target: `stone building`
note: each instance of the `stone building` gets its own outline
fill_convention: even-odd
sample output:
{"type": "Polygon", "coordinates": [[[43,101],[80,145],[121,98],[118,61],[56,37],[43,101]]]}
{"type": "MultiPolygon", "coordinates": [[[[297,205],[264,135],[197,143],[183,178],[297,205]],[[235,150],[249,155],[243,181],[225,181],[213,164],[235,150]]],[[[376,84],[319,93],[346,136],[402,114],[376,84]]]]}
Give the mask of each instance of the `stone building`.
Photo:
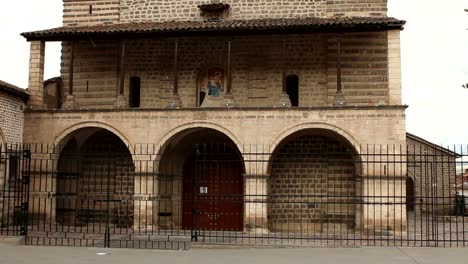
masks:
{"type": "MultiPolygon", "coordinates": [[[[24,116],[23,111],[27,100],[29,96],[25,90],[8,83],[0,81],[0,165],[0,171],[2,172],[0,175],[0,214],[5,211],[9,210],[13,212],[11,204],[4,200],[4,197],[8,197],[9,191],[11,188],[17,186],[11,180],[14,180],[19,172],[17,168],[19,162],[17,154],[17,150],[21,148],[23,133],[24,116]],[[10,179],[9,181],[5,179],[10,179]]],[[[2,215],[0,225],[3,225],[6,220],[4,215],[2,215]]]]}
{"type": "Polygon", "coordinates": [[[76,222],[94,221],[88,215],[100,215],[102,211],[76,204],[100,204],[99,198],[90,196],[100,175],[86,175],[97,164],[92,162],[99,157],[120,159],[110,170],[118,172],[108,177],[104,184],[119,187],[112,197],[123,202],[114,204],[112,209],[120,226],[152,226],[156,228],[191,228],[194,210],[186,198],[196,192],[235,197],[231,206],[207,205],[222,208],[207,214],[202,225],[209,230],[301,231],[306,232],[331,228],[404,230],[406,221],[404,201],[406,167],[399,160],[401,149],[386,149],[386,145],[406,145],[405,107],[401,101],[400,50],[400,32],[406,22],[387,16],[387,1],[349,0],[274,0],[210,2],[206,0],[148,1],[116,0],[64,0],[63,27],[21,34],[31,43],[29,91],[30,97],[25,115],[24,142],[55,146],[52,156],[59,160],[42,174],[33,176],[32,213],[59,223],[71,219],[76,222]],[[60,103],[51,103],[43,89],[44,51],[46,42],[62,41],[61,84],[64,95],[56,98],[60,103]],[[280,200],[291,194],[312,194],[329,198],[302,203],[299,207],[289,207],[280,200]],[[388,157],[382,157],[370,167],[365,159],[379,151],[392,151],[395,165],[386,167],[388,157]],[[197,174],[200,154],[209,173],[201,176],[197,174]],[[105,143],[113,147],[104,151],[96,146],[105,143]],[[204,141],[213,145],[209,148],[198,148],[204,141]],[[73,157],[80,157],[81,164],[73,164],[73,157]],[[308,165],[297,171],[298,161],[308,165]],[[57,199],[40,200],[48,195],[57,199]],[[365,197],[373,197],[372,202],[364,201],[365,197]],[[39,188],[48,188],[43,196],[39,188]],[[391,204],[379,199],[393,199],[391,204]],[[195,177],[205,177],[198,183],[195,177]],[[43,211],[39,204],[47,204],[43,211]]]}
{"type": "Polygon", "coordinates": [[[451,214],[454,207],[454,200],[456,193],[456,188],[453,187],[457,184],[456,160],[461,157],[461,155],[447,148],[441,147],[411,133],[407,133],[407,174],[408,176],[406,184],[407,192],[407,207],[408,211],[414,211],[418,213],[434,212],[441,215],[451,214]],[[419,197],[416,201],[414,197],[419,197]]]}

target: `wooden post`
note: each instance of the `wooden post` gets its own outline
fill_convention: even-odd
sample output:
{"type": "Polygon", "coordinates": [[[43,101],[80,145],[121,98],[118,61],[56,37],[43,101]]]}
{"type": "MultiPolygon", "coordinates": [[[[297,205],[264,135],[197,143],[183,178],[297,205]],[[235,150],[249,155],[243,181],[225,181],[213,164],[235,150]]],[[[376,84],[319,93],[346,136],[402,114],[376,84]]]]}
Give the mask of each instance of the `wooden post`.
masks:
{"type": "Polygon", "coordinates": [[[341,35],[338,35],[337,38],[337,93],[342,93],[342,89],[341,74],[341,35]]]}
{"type": "Polygon", "coordinates": [[[75,46],[75,41],[72,41],[71,45],[69,63],[69,80],[68,95],[72,96],[73,94],[73,83],[74,75],[73,77],[74,71],[74,64],[75,46]]]}
{"type": "Polygon", "coordinates": [[[124,93],[125,72],[126,58],[126,44],[125,40],[122,40],[121,45],[120,61],[119,74],[118,94],[119,95],[123,95],[124,93]]]}
{"type": "Polygon", "coordinates": [[[173,94],[178,94],[178,39],[175,40],[174,55],[174,79],[173,90],[173,94]]]}
{"type": "Polygon", "coordinates": [[[286,93],[287,85],[286,79],[287,71],[287,50],[286,39],[283,39],[282,44],[282,92],[285,93],[286,93]]]}
{"type": "Polygon", "coordinates": [[[232,83],[231,66],[231,59],[232,61],[231,54],[231,40],[228,41],[228,46],[227,63],[227,94],[230,94],[232,90],[232,83]]]}

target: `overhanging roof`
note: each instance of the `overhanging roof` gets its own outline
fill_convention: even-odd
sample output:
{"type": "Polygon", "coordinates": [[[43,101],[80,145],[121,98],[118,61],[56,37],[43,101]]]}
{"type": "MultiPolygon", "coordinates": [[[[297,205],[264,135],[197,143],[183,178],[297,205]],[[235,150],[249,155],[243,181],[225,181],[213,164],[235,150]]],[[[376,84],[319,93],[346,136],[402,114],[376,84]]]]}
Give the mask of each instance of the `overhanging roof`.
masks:
{"type": "Polygon", "coordinates": [[[289,18],[267,19],[241,20],[203,21],[178,21],[156,22],[126,23],[121,23],[89,26],[61,27],[45,30],[21,33],[29,41],[33,40],[56,41],[76,39],[92,37],[95,38],[110,38],[164,36],[185,36],[218,35],[271,34],[289,34],[309,32],[335,32],[362,31],[396,29],[402,29],[406,21],[388,17],[345,17],[323,18],[312,17],[308,18],[289,18]]]}

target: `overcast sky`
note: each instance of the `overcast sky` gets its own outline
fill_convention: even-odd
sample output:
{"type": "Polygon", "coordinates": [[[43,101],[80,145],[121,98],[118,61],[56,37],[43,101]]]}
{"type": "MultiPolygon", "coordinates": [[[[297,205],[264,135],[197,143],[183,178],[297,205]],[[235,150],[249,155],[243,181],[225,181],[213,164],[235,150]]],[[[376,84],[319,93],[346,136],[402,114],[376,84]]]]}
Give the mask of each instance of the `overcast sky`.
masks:
{"type": "MultiPolygon", "coordinates": [[[[468,82],[468,14],[464,11],[468,6],[468,0],[389,0],[389,15],[401,19],[408,21],[401,36],[402,46],[402,61],[403,103],[409,105],[407,112],[407,131],[439,144],[468,144],[468,89],[462,89],[462,84],[468,82]]],[[[29,44],[18,34],[22,32],[45,29],[61,26],[62,16],[62,0],[17,0],[0,3],[0,79],[23,88],[27,88],[28,76],[29,44]]],[[[47,43],[46,58],[45,79],[59,75],[60,61],[60,43],[47,43]]]]}

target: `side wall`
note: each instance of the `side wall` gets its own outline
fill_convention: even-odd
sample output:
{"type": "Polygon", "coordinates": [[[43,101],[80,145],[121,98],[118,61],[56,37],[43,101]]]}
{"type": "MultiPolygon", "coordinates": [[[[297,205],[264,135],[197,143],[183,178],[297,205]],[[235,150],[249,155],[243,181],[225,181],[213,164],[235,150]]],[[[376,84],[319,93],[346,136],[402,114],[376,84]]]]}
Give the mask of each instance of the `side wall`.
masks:
{"type": "Polygon", "coordinates": [[[22,143],[24,115],[23,111],[25,103],[22,100],[12,96],[0,93],[0,125],[2,141],[1,143],[15,144],[22,143]]]}

